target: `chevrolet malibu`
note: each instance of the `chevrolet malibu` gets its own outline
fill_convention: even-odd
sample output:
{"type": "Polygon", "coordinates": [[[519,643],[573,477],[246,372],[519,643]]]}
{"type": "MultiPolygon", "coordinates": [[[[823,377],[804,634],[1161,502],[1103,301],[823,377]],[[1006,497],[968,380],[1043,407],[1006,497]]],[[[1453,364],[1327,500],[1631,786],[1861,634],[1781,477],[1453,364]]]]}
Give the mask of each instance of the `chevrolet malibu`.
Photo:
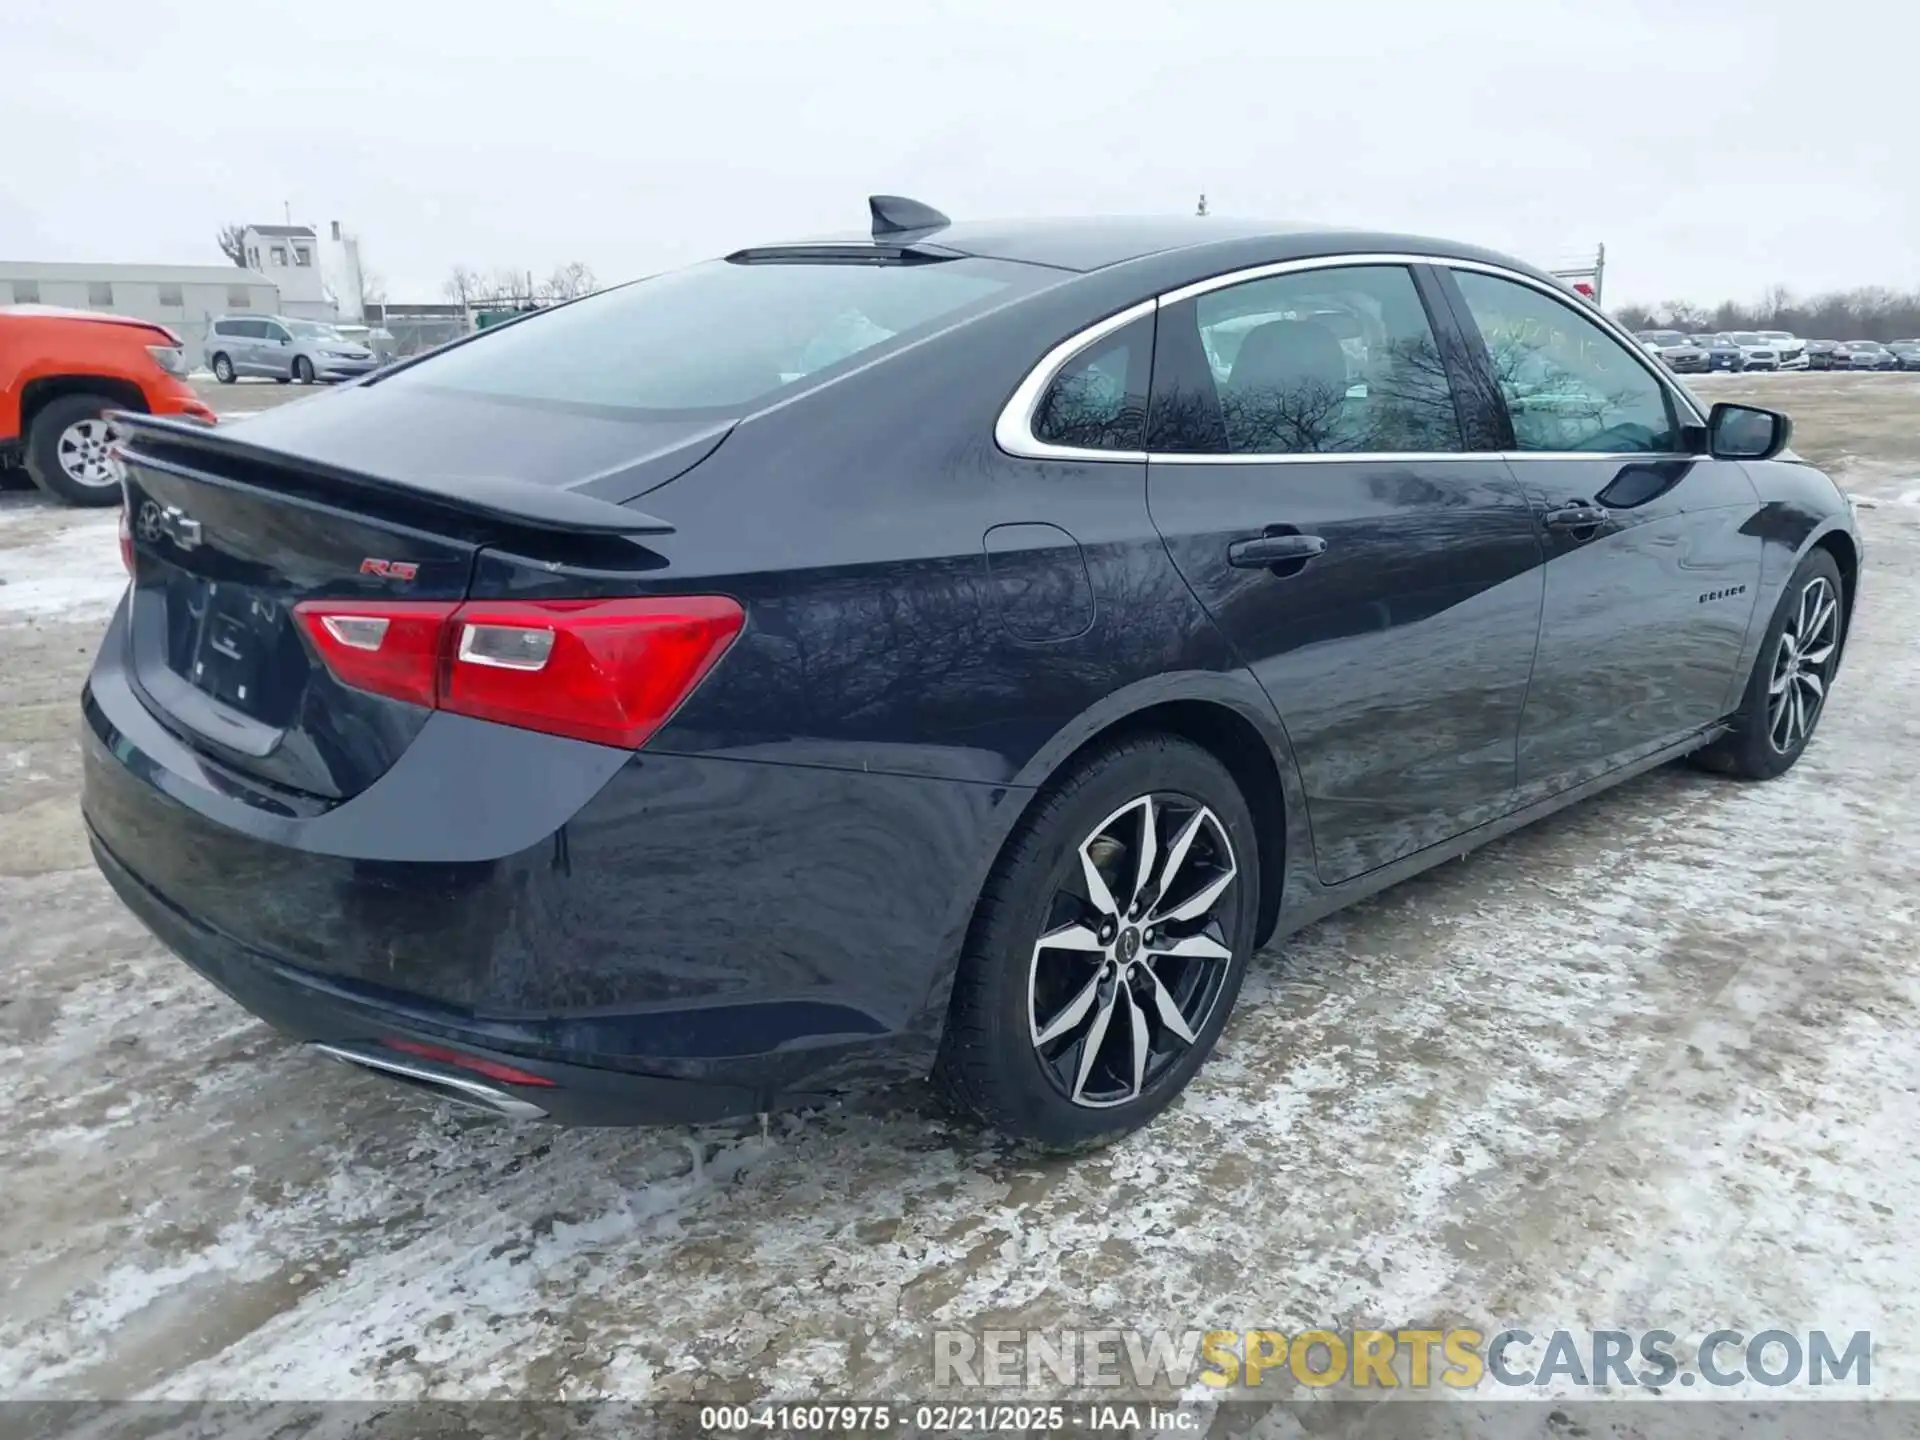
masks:
{"type": "Polygon", "coordinates": [[[171,949],[236,1000],[316,1051],[511,1116],[577,1123],[677,1122],[744,1115],[927,1073],[960,1110],[1027,1144],[1076,1151],[1139,1127],[1186,1088],[1217,1041],[1257,947],[1400,879],[1682,755],[1738,778],[1777,777],[1804,753],[1828,703],[1855,603],[1861,551],[1845,498],[1788,451],[1785,417],[1730,403],[1704,411],[1630,336],[1545,273],[1480,248],[1406,236],[1186,220],[970,224],[881,196],[857,236],[755,247],[536,314],[230,430],[120,416],[128,587],[84,692],[84,814],[98,864],[124,900],[171,949]]]}

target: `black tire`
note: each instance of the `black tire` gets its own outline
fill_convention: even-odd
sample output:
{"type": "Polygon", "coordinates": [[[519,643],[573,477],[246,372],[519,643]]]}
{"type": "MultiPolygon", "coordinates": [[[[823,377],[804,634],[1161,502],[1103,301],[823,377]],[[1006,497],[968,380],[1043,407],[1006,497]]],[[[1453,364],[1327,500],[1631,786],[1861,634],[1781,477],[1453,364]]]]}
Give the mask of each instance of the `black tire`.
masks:
{"type": "Polygon", "coordinates": [[[1018,1142],[1056,1153],[1073,1153],[1107,1143],[1145,1124],[1181,1092],[1209,1054],[1236,1000],[1249,958],[1259,907],[1258,847],[1251,813],[1231,774],[1211,753],[1180,737],[1146,732],[1088,754],[1036,800],[999,858],[981,894],[961,961],[933,1078],[952,1107],[1018,1142]],[[1114,867],[1114,895],[1153,901],[1133,924],[1124,898],[1118,920],[1103,922],[1105,946],[1040,947],[1040,935],[1092,931],[1098,915],[1082,861],[1083,845],[1114,867]],[[1143,803],[1156,806],[1156,861],[1141,894],[1135,894],[1143,803]],[[1232,878],[1202,915],[1147,927],[1156,910],[1177,911],[1230,871],[1232,878]],[[1042,1044],[1035,1036],[1066,1018],[1085,999],[1087,1019],[1042,1044]],[[1174,876],[1161,873],[1189,819],[1195,833],[1174,876]],[[1177,956],[1164,947],[1204,942],[1217,954],[1177,956]],[[1192,1041],[1185,1043],[1165,1018],[1169,1002],[1192,1041]],[[1146,1061],[1135,1061],[1135,1035],[1147,1035],[1146,1061]]]}
{"type": "Polygon", "coordinates": [[[212,357],[211,366],[216,379],[223,384],[234,384],[236,379],[236,373],[229,357],[223,353],[217,353],[212,357]]]}
{"type": "Polygon", "coordinates": [[[1746,779],[1765,780],[1783,774],[1795,764],[1817,729],[1845,643],[1846,605],[1838,564],[1826,549],[1814,549],[1802,560],[1783,592],[1764,637],[1738,711],[1727,734],[1697,755],[1702,767],[1746,779]],[[1800,724],[1776,702],[1797,693],[1801,702],[1800,724]],[[1809,617],[1809,608],[1820,612],[1831,603],[1831,622],[1809,617]],[[1810,624],[1815,628],[1811,636],[1799,633],[1810,624]]]}
{"type": "Polygon", "coordinates": [[[294,357],[292,368],[292,379],[298,383],[304,385],[313,383],[315,373],[311,361],[302,355],[294,357]]]}
{"type": "Polygon", "coordinates": [[[289,383],[289,377],[274,377],[275,383],[284,385],[289,383]]]}
{"type": "Polygon", "coordinates": [[[107,469],[105,455],[107,428],[102,417],[108,412],[127,408],[125,402],[97,394],[64,395],[47,403],[35,415],[27,435],[25,462],[29,476],[43,492],[74,506],[108,506],[123,503],[120,485],[107,469]]]}

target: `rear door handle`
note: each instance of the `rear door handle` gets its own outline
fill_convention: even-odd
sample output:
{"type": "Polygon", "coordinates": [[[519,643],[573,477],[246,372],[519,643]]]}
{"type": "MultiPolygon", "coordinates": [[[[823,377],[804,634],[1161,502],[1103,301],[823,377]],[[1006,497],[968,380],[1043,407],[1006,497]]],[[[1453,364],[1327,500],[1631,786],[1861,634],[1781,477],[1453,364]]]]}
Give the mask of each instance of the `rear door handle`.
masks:
{"type": "Polygon", "coordinates": [[[1548,512],[1545,518],[1545,524],[1551,531],[1575,531],[1596,529],[1608,519],[1608,513],[1605,509],[1587,502],[1574,502],[1564,507],[1548,512]]]}
{"type": "Polygon", "coordinates": [[[1327,540],[1317,535],[1283,534],[1262,536],[1232,543],[1227,551],[1229,564],[1239,568],[1263,568],[1295,562],[1309,562],[1327,549],[1327,540]]]}

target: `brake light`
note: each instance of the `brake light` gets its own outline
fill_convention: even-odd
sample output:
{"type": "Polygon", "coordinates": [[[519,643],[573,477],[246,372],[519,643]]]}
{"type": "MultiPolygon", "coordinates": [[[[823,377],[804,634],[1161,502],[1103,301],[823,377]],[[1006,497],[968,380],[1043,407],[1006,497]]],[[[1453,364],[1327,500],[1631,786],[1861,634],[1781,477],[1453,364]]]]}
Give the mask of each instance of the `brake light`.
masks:
{"type": "Polygon", "coordinates": [[[425,706],[523,728],[629,749],[643,745],[717,662],[744,624],[744,610],[733,600],[712,595],[594,600],[429,602],[397,601],[307,601],[296,606],[296,615],[329,671],[343,684],[425,706]]]}

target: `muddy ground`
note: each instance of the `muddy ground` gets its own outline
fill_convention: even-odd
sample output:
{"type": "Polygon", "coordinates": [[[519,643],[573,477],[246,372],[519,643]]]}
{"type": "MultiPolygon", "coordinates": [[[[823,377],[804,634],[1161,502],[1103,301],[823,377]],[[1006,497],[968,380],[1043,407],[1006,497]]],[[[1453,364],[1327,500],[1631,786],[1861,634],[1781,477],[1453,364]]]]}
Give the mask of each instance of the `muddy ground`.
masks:
{"type": "MultiPolygon", "coordinates": [[[[1475,1326],[1665,1328],[1695,1338],[1717,1326],[1874,1332],[1873,1394],[1920,1397],[1920,1158],[1920,649],[1920,377],[1803,375],[1703,382],[1703,395],[1755,394],[1797,415],[1797,444],[1861,497],[1870,558],[1849,662],[1814,746],[1786,779],[1749,786],[1664,768],[1296,936],[1260,955],[1219,1051],[1185,1098],[1146,1133],[1078,1163],[1022,1162],[948,1128],[910,1091],[840,1113],[776,1119],[770,1133],[509,1129],[286,1045],[168,955],[125,913],[88,862],[77,810],[76,693],[120,582],[112,518],[0,494],[0,1057],[10,1082],[0,1089],[0,1395],[59,1397],[925,1396],[936,1328],[1475,1326]]],[[[217,403],[287,395],[288,386],[209,387],[217,403]]]]}

